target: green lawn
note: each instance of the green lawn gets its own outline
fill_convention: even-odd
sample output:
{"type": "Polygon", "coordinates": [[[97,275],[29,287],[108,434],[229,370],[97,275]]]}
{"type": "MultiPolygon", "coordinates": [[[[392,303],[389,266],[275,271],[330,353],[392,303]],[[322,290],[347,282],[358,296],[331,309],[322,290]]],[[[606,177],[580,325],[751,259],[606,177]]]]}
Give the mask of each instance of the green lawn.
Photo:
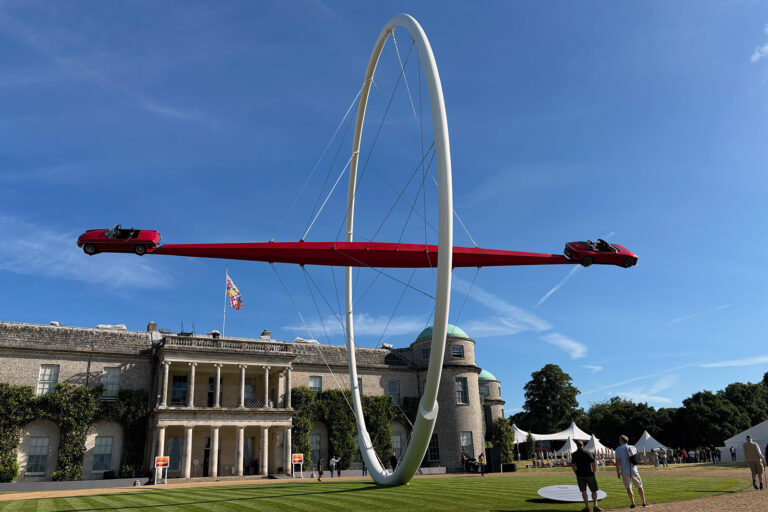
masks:
{"type": "MultiPolygon", "coordinates": [[[[294,511],[358,511],[373,512],[382,510],[423,511],[562,511],[573,512],[580,509],[578,504],[557,504],[540,499],[536,493],[537,489],[548,485],[576,483],[572,475],[488,476],[482,478],[434,478],[416,479],[407,486],[384,488],[369,482],[343,481],[316,482],[312,481],[266,484],[157,490],[93,496],[0,502],[0,511],[73,511],[128,510],[132,512],[181,510],[234,512],[239,511],[277,512],[294,511]]],[[[651,503],[699,498],[738,491],[749,485],[745,480],[712,478],[681,478],[658,475],[644,476],[644,484],[651,503]]],[[[628,506],[628,500],[621,482],[614,476],[598,476],[600,487],[609,495],[600,502],[604,509],[628,506]]]]}

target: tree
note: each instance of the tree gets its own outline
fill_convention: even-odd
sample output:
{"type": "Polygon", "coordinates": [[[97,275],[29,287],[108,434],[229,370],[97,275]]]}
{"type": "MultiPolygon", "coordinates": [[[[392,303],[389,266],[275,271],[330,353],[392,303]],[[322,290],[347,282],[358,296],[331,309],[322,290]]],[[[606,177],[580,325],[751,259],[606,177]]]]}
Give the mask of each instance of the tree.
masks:
{"type": "Polygon", "coordinates": [[[548,433],[557,431],[567,427],[574,418],[578,404],[576,397],[580,392],[577,388],[572,385],[572,378],[557,365],[553,364],[546,364],[542,369],[531,374],[532,378],[525,386],[525,402],[523,408],[526,413],[526,426],[535,432],[548,433]]]}
{"type": "Polygon", "coordinates": [[[515,438],[514,431],[511,424],[507,418],[501,416],[494,424],[492,439],[493,445],[500,449],[501,461],[503,463],[511,463],[514,461],[515,449],[515,438]]]}
{"type": "Polygon", "coordinates": [[[728,385],[725,390],[717,392],[749,416],[751,425],[755,425],[765,420],[768,416],[768,388],[762,383],[743,383],[737,382],[728,385]]]}
{"type": "Polygon", "coordinates": [[[750,426],[749,416],[726,399],[719,393],[713,393],[709,391],[701,391],[684,400],[680,415],[681,422],[685,432],[688,447],[713,446],[719,446],[726,439],[750,426]]]}
{"type": "MultiPolygon", "coordinates": [[[[628,436],[632,443],[641,436],[644,430],[649,430],[655,437],[660,435],[657,424],[658,416],[657,411],[646,403],[637,403],[617,397],[613,397],[607,401],[593,404],[590,408],[588,414],[589,420],[588,429],[605,444],[611,446],[618,446],[618,437],[623,434],[628,436]]],[[[665,442],[662,437],[661,442],[665,442]]]]}

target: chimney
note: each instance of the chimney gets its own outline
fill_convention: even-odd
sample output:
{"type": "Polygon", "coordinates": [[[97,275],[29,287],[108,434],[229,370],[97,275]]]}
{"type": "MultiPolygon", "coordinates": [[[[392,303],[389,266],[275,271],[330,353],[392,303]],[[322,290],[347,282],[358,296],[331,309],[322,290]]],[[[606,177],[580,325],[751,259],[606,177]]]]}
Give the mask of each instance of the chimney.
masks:
{"type": "Polygon", "coordinates": [[[147,326],[147,332],[152,332],[157,330],[157,326],[156,322],[152,321],[150,321],[147,326]]]}
{"type": "Polygon", "coordinates": [[[260,337],[262,338],[260,339],[271,339],[271,333],[268,329],[264,329],[266,330],[263,330],[260,337]]]}

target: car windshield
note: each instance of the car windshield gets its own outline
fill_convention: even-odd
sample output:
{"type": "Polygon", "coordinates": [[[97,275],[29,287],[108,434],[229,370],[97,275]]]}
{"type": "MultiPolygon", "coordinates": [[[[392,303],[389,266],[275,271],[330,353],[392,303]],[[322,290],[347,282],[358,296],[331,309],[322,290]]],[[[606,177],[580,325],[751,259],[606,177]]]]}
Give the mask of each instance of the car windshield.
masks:
{"type": "Polygon", "coordinates": [[[109,230],[108,230],[106,234],[107,238],[112,239],[116,238],[119,232],[120,228],[120,224],[118,224],[113,228],[109,230]]]}

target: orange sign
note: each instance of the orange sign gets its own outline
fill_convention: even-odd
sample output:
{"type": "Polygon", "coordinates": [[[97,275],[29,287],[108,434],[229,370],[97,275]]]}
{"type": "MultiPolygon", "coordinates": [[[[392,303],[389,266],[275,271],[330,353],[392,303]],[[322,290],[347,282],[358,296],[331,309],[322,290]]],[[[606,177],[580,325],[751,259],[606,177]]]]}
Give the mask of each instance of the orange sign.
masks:
{"type": "Polygon", "coordinates": [[[295,454],[292,454],[292,458],[293,464],[303,464],[303,461],[304,457],[303,453],[299,453],[295,454]]]}
{"type": "Polygon", "coordinates": [[[155,468],[168,467],[169,465],[170,457],[168,456],[157,456],[159,457],[155,457],[155,468]]]}

